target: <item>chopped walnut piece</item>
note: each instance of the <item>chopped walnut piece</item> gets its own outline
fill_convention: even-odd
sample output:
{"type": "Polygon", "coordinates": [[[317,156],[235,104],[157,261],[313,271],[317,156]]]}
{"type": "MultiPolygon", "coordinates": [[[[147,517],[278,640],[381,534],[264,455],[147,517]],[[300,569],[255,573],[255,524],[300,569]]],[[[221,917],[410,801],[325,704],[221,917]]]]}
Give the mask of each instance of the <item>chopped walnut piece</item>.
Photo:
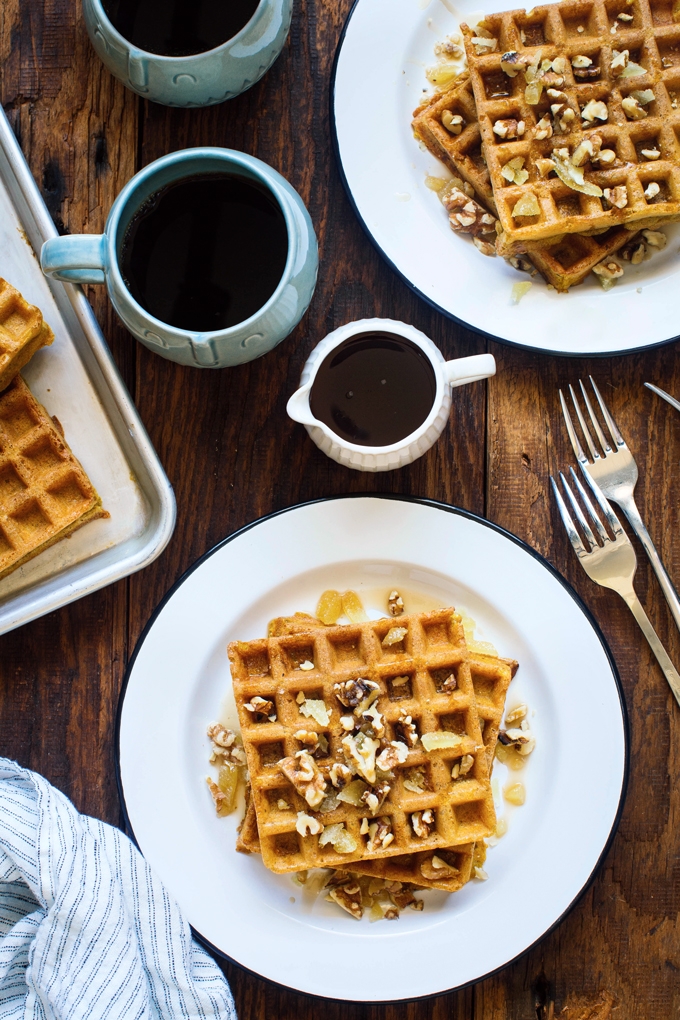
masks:
{"type": "Polygon", "coordinates": [[[314,663],[309,660],[305,660],[299,664],[298,668],[303,671],[308,671],[314,669],[314,663]]]}
{"type": "Polygon", "coordinates": [[[622,12],[617,15],[617,20],[624,22],[629,22],[633,20],[633,15],[622,12]]]}
{"type": "Polygon", "coordinates": [[[525,128],[525,121],[512,118],[505,118],[495,121],[493,128],[493,132],[500,138],[504,140],[511,140],[519,138],[524,134],[525,128]]]}
{"type": "Polygon", "coordinates": [[[457,877],[460,873],[459,869],[448,863],[442,858],[435,854],[430,857],[426,857],[422,862],[420,866],[421,873],[424,878],[431,881],[445,879],[449,879],[457,877]]]}
{"type": "Polygon", "coordinates": [[[267,719],[269,721],[276,721],[276,715],[274,701],[257,696],[253,696],[250,701],[243,706],[248,712],[259,717],[267,719]]]}
{"type": "Polygon", "coordinates": [[[544,115],[538,122],[534,133],[535,140],[540,140],[552,137],[553,133],[553,127],[548,116],[544,115]]]}
{"type": "Polygon", "coordinates": [[[592,59],[587,56],[583,55],[577,55],[572,58],[571,63],[573,68],[580,69],[585,69],[593,65],[592,59]]]}
{"type": "Polygon", "coordinates": [[[336,762],[330,768],[329,773],[329,777],[332,784],[336,789],[341,790],[351,781],[352,773],[350,769],[342,763],[336,762]]]}
{"type": "Polygon", "coordinates": [[[379,741],[360,732],[356,734],[343,737],[341,742],[348,761],[355,766],[359,774],[372,786],[376,780],[376,753],[380,746],[379,741]]]}
{"type": "Polygon", "coordinates": [[[611,70],[614,75],[620,75],[627,66],[629,62],[629,51],[625,50],[621,51],[613,50],[613,55],[610,67],[611,70]]]}
{"type": "Polygon", "coordinates": [[[426,809],[428,810],[413,812],[410,817],[411,826],[415,836],[422,839],[429,837],[435,826],[435,819],[433,809],[426,809]]]}
{"type": "Polygon", "coordinates": [[[410,679],[408,675],[391,678],[391,683],[393,688],[398,688],[404,686],[408,683],[410,679]]]}
{"type": "Polygon", "coordinates": [[[391,790],[391,786],[386,782],[382,782],[375,787],[364,791],[360,798],[361,802],[365,804],[373,817],[381,809],[385,801],[391,790]]]}
{"type": "Polygon", "coordinates": [[[347,881],[330,887],[326,897],[328,901],[334,902],[356,919],[360,920],[363,915],[362,897],[360,885],[352,878],[349,875],[347,881]]]}
{"type": "Polygon", "coordinates": [[[648,229],[644,229],[642,234],[647,244],[660,250],[666,247],[667,241],[667,236],[662,232],[648,229]]]}
{"type": "Polygon", "coordinates": [[[539,158],[535,161],[538,172],[541,178],[547,177],[550,173],[555,171],[555,164],[553,160],[548,158],[539,158]]]}
{"type": "Polygon", "coordinates": [[[399,719],[394,724],[394,730],[397,738],[409,747],[414,747],[418,741],[418,734],[416,725],[413,721],[412,716],[402,709],[399,719]]]}
{"type": "Polygon", "coordinates": [[[385,815],[369,823],[367,819],[362,820],[361,832],[366,831],[368,836],[366,847],[367,853],[374,853],[382,849],[386,849],[394,840],[391,819],[385,815]],[[363,822],[367,822],[364,830],[363,822]]]}
{"type": "Polygon", "coordinates": [[[283,798],[279,798],[277,801],[277,809],[282,811],[286,811],[291,809],[291,805],[283,798]]]}
{"type": "Polygon", "coordinates": [[[649,161],[655,161],[659,159],[661,155],[661,151],[656,147],[652,148],[640,149],[641,154],[649,161]]]}
{"type": "Polygon", "coordinates": [[[442,693],[450,693],[457,688],[457,682],[456,678],[455,673],[452,672],[444,681],[442,685],[442,693]]]}
{"type": "Polygon", "coordinates": [[[223,814],[229,798],[210,777],[206,777],[206,782],[208,786],[214,802],[216,811],[218,815],[223,814]]]}
{"type": "Polygon", "coordinates": [[[208,727],[207,732],[208,737],[216,744],[226,749],[230,748],[234,744],[235,738],[234,732],[226,728],[220,723],[213,723],[208,727]]]}
{"type": "Polygon", "coordinates": [[[344,715],[340,717],[340,722],[343,729],[347,732],[352,732],[355,727],[355,720],[353,716],[349,715],[344,715]]]}
{"type": "Polygon", "coordinates": [[[657,182],[651,181],[644,191],[645,197],[649,200],[653,199],[659,194],[661,190],[660,186],[657,182]]]}
{"type": "Polygon", "coordinates": [[[623,275],[623,267],[614,259],[608,259],[593,268],[592,272],[596,275],[603,289],[608,290],[614,285],[615,281],[623,275]]]}
{"type": "Polygon", "coordinates": [[[510,724],[517,722],[519,722],[526,717],[528,710],[526,704],[520,704],[506,714],[505,720],[506,724],[510,724]]]}
{"type": "Polygon", "coordinates": [[[378,684],[372,681],[360,678],[334,684],[334,691],[337,698],[344,707],[355,709],[363,703],[367,702],[366,707],[379,696],[380,689],[378,684]]]}
{"type": "Polygon", "coordinates": [[[481,238],[473,236],[472,239],[473,244],[484,256],[495,257],[497,252],[494,244],[481,238]]]}
{"type": "Polygon", "coordinates": [[[634,121],[640,120],[645,118],[648,116],[647,112],[636,97],[631,95],[624,98],[621,104],[627,118],[634,121]]]}
{"type": "Polygon", "coordinates": [[[318,808],[324,798],[325,791],[327,786],[326,782],[316,763],[308,751],[298,751],[295,756],[282,759],[279,763],[280,770],[312,809],[318,808]]]}
{"type": "Polygon", "coordinates": [[[388,608],[391,616],[395,617],[403,614],[404,610],[404,604],[403,599],[396,589],[390,592],[388,598],[388,608]]]}
{"type": "Polygon", "coordinates": [[[478,56],[495,51],[499,42],[494,37],[488,38],[478,35],[471,39],[471,43],[475,47],[475,51],[478,56]]]}
{"type": "Polygon", "coordinates": [[[484,881],[488,880],[488,875],[482,867],[476,866],[474,869],[474,877],[479,880],[484,881]]]}
{"type": "Polygon", "coordinates": [[[301,836],[312,835],[318,835],[324,831],[324,826],[318,819],[299,810],[297,814],[296,830],[301,836]]]}
{"type": "Polygon", "coordinates": [[[294,733],[294,738],[298,741],[311,749],[312,753],[316,750],[319,745],[319,736],[316,732],[300,729],[294,733]]]}
{"type": "Polygon", "coordinates": [[[596,119],[605,122],[608,120],[609,114],[608,108],[605,102],[592,99],[584,106],[581,112],[582,119],[592,124],[596,119]]]}
{"type": "Polygon", "coordinates": [[[384,772],[388,772],[395,768],[397,765],[402,764],[407,760],[408,754],[408,748],[406,744],[401,741],[393,741],[381,751],[376,760],[376,764],[379,769],[384,772]]]}
{"type": "Polygon", "coordinates": [[[423,910],[423,901],[415,898],[412,887],[406,884],[402,886],[401,883],[389,883],[388,888],[391,896],[397,908],[402,909],[409,907],[415,910],[423,910]],[[392,886],[400,885],[401,889],[393,889],[392,886]]]}
{"type": "Polygon", "coordinates": [[[575,149],[571,156],[571,161],[573,165],[578,167],[582,166],[592,158],[594,151],[593,143],[588,139],[584,139],[575,149]]]}
{"type": "Polygon", "coordinates": [[[508,51],[501,56],[500,66],[504,73],[513,79],[526,65],[526,58],[520,56],[517,51],[508,51]]]}
{"type": "Polygon", "coordinates": [[[601,149],[597,154],[593,156],[593,160],[606,165],[613,164],[616,160],[616,152],[611,149],[601,149]]]}
{"type": "Polygon", "coordinates": [[[459,775],[463,776],[468,774],[472,768],[474,764],[474,758],[471,754],[466,754],[461,758],[459,771],[459,775]]]}
{"type": "MultiPolygon", "coordinates": [[[[449,189],[442,202],[449,213],[450,226],[453,230],[471,234],[476,236],[493,233],[495,228],[496,219],[489,213],[474,199],[470,198],[463,192],[457,188],[449,189]]],[[[388,638],[395,632],[404,631],[402,637],[390,639],[389,644],[401,641],[406,632],[404,628],[392,628],[385,637],[382,642],[384,646],[388,638]]]]}
{"type": "Polygon", "coordinates": [[[650,257],[647,247],[643,240],[642,241],[638,235],[619,251],[620,257],[634,265],[638,265],[650,257]]]}
{"type": "Polygon", "coordinates": [[[603,196],[610,206],[620,209],[624,209],[628,204],[628,195],[626,185],[620,185],[613,188],[605,188],[603,192],[603,196]]]}
{"type": "Polygon", "coordinates": [[[453,135],[460,135],[465,125],[465,119],[459,114],[455,114],[448,110],[443,110],[441,117],[442,124],[449,133],[453,135]]]}

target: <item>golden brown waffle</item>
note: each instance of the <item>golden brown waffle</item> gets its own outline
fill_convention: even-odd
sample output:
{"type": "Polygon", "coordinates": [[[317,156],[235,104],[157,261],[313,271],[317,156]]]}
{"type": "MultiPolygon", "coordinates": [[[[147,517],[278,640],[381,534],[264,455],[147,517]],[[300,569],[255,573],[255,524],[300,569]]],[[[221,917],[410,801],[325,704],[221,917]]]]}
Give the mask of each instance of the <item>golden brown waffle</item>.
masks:
{"type": "Polygon", "coordinates": [[[4,390],[40,347],[52,344],[54,337],[52,330],[43,321],[42,313],[37,307],[30,305],[12,285],[0,277],[0,393],[4,390]]]}
{"type": "MultiPolygon", "coordinates": [[[[354,861],[349,868],[355,873],[377,877],[392,881],[408,882],[426,888],[435,888],[453,892],[465,885],[471,875],[474,844],[467,844],[448,851],[440,850],[436,855],[447,867],[443,869],[432,864],[433,852],[429,851],[400,855],[372,861],[354,861]]],[[[504,709],[508,687],[518,667],[517,662],[472,651],[470,655],[470,670],[480,718],[480,724],[490,772],[491,771],[497,738],[504,709]]],[[[254,802],[250,797],[236,845],[237,850],[246,853],[261,853],[254,802]]],[[[296,614],[292,617],[272,619],[268,629],[270,634],[291,634],[314,628],[325,628],[323,623],[305,614],[296,614]]]]}
{"type": "Polygon", "coordinates": [[[16,376],[0,397],[0,579],[94,518],[110,516],[102,507],[100,498],[79,463],[73,455],[56,424],[33,396],[21,376],[16,376]]]}
{"type": "MultiPolygon", "coordinates": [[[[481,138],[470,78],[464,74],[444,93],[431,99],[414,113],[413,129],[434,157],[442,161],[450,171],[471,185],[480,201],[493,213],[497,214],[489,173],[482,155],[481,138]],[[466,124],[459,135],[452,134],[444,127],[441,117],[446,110],[462,117],[466,124]]],[[[548,282],[562,293],[583,281],[601,261],[618,251],[634,237],[624,226],[616,226],[596,235],[568,234],[551,241],[511,242],[503,234],[497,243],[498,254],[504,257],[514,256],[527,251],[530,260],[548,282]]]]}
{"type": "Polygon", "coordinates": [[[517,10],[487,16],[474,32],[462,25],[483,147],[501,223],[509,241],[529,241],[635,223],[642,227],[650,217],[672,219],[680,214],[680,114],[676,97],[680,94],[680,25],[672,21],[670,4],[662,0],[564,0],[529,11],[517,10]],[[553,175],[541,178],[536,160],[552,158],[554,149],[568,149],[570,157],[582,141],[597,136],[602,140],[602,148],[616,152],[614,163],[585,162],[585,180],[603,190],[626,187],[626,207],[610,206],[604,198],[577,192],[553,175]],[[552,72],[537,104],[527,103],[525,71],[511,77],[500,67],[503,54],[518,53],[518,60],[565,58],[563,66],[552,72]],[[655,99],[643,107],[642,119],[629,120],[623,105],[636,93],[651,89],[655,99]],[[513,158],[522,156],[529,178],[522,184],[507,181],[500,171],[513,158]],[[644,68],[644,73],[627,78],[612,67],[616,52],[627,51],[629,62],[644,68]],[[581,112],[592,99],[607,105],[607,121],[582,122],[581,112]],[[512,216],[518,201],[531,194],[538,200],[539,212],[536,216],[512,216]],[[500,121],[524,122],[522,136],[500,137],[493,127],[500,121]],[[551,113],[551,105],[558,102],[572,111],[573,119],[560,125],[551,113]],[[551,136],[537,139],[537,123],[546,116],[552,124],[551,136]],[[497,41],[493,51],[472,41],[484,34],[497,41]],[[648,161],[641,150],[659,150],[660,158],[648,161]],[[660,187],[654,196],[645,197],[645,190],[653,183],[660,187]],[[564,93],[564,100],[548,95],[547,86],[564,93]],[[571,65],[578,56],[590,62],[585,68],[571,65]]]}
{"type": "Polygon", "coordinates": [[[252,786],[263,860],[273,871],[286,872],[315,867],[345,868],[352,861],[458,846],[490,835],[496,823],[462,624],[456,613],[448,610],[288,635],[228,646],[233,682],[252,786]],[[347,710],[337,699],[334,684],[363,679],[379,685],[377,708],[385,723],[384,743],[399,738],[399,721],[404,713],[412,718],[420,738],[428,732],[447,731],[460,736],[456,747],[426,752],[420,739],[405,761],[395,766],[388,796],[374,819],[365,808],[344,803],[316,816],[326,826],[343,823],[357,850],[338,854],[331,843],[321,846],[319,834],[301,836],[296,830],[297,812],[311,813],[308,805],[278,767],[281,760],[305,748],[294,734],[302,729],[326,736],[330,752],[317,763],[325,777],[334,762],[345,763],[342,740],[348,736],[339,719],[347,710]],[[392,841],[376,849],[369,848],[361,828],[366,818],[371,823],[379,818],[391,825],[392,841]],[[327,727],[301,715],[297,696],[323,701],[331,713],[327,727]],[[254,697],[272,701],[275,706],[275,721],[263,720],[245,708],[254,697]],[[403,787],[407,771],[419,766],[425,770],[427,790],[416,794],[403,787]],[[433,810],[435,823],[432,832],[417,838],[412,827],[414,813],[433,810]],[[473,766],[465,782],[451,783],[452,764],[466,754],[473,756],[473,766]],[[407,630],[403,639],[387,647],[382,642],[395,626],[407,630]],[[457,686],[451,694],[441,686],[452,673],[457,686]],[[279,802],[290,805],[290,809],[280,809],[279,802]],[[312,662],[313,669],[299,668],[312,662]]]}

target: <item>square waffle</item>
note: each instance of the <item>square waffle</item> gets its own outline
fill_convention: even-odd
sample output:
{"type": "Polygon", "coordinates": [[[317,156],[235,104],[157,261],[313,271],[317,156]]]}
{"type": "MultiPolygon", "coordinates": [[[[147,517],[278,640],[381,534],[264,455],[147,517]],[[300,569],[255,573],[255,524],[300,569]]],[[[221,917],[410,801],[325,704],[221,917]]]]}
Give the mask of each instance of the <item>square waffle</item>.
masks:
{"type": "Polygon", "coordinates": [[[680,216],[680,56],[680,24],[674,21],[667,0],[564,0],[528,11],[516,10],[487,16],[474,32],[466,25],[462,25],[481,138],[501,224],[509,242],[525,242],[602,229],[626,223],[640,229],[653,219],[669,221],[680,216]],[[595,159],[581,164],[586,183],[602,193],[607,189],[625,187],[625,205],[621,208],[605,200],[604,194],[587,194],[573,189],[552,173],[541,177],[538,160],[552,159],[554,150],[567,150],[568,167],[577,147],[598,135],[602,148],[616,154],[611,164],[595,159]],[[500,65],[504,56],[506,65],[558,60],[558,70],[549,70],[538,102],[528,102],[525,66],[511,78],[500,65]],[[522,157],[529,178],[521,184],[503,178],[503,167],[515,157],[522,157]],[[533,195],[538,204],[538,215],[513,215],[518,202],[533,195]],[[604,103],[606,120],[582,118],[582,112],[590,102],[604,103]],[[629,104],[648,91],[640,110],[631,112],[629,104]],[[504,137],[499,134],[499,121],[516,123],[504,137]],[[658,158],[647,158],[642,151],[659,153],[658,158]],[[549,128],[537,128],[540,120],[549,128]],[[554,115],[552,105],[561,107],[554,115]]]}
{"type": "MultiPolygon", "coordinates": [[[[328,628],[248,642],[233,642],[229,647],[233,684],[249,771],[263,861],[277,873],[317,867],[345,868],[353,861],[461,846],[491,834],[496,824],[486,754],[482,740],[463,629],[458,615],[449,610],[328,628]],[[343,854],[321,839],[323,833],[301,835],[296,829],[297,813],[311,814],[309,805],[278,765],[305,748],[295,735],[301,730],[312,731],[328,740],[328,753],[317,762],[324,778],[334,764],[345,763],[347,732],[340,719],[353,711],[338,701],[336,686],[364,680],[377,685],[378,695],[374,704],[385,728],[381,746],[400,737],[402,716],[410,715],[420,739],[402,762],[394,766],[388,794],[374,817],[367,808],[340,802],[315,815],[325,829],[338,823],[350,837],[351,847],[343,854]],[[327,726],[301,714],[298,697],[324,702],[329,714],[327,726]],[[418,794],[403,786],[409,769],[420,766],[426,772],[428,789],[418,794]],[[375,848],[367,844],[366,826],[375,822],[387,827],[392,840],[375,848]],[[452,763],[467,753],[473,757],[473,766],[464,783],[451,782],[452,763]],[[452,746],[427,752],[422,743],[423,734],[449,732],[452,746]],[[255,698],[271,702],[270,718],[263,719],[245,707],[255,698]],[[413,825],[426,811],[433,811],[432,831],[417,837],[413,825]],[[396,628],[406,631],[399,640],[385,646],[384,639],[396,628]],[[454,691],[443,690],[443,684],[453,674],[456,682],[454,691]],[[291,807],[281,810],[280,801],[291,807]]],[[[330,782],[326,780],[326,793],[333,794],[330,782]]]]}
{"type": "Polygon", "coordinates": [[[0,396],[0,578],[4,577],[21,565],[95,518],[110,516],[102,507],[100,498],[80,465],[67,445],[57,424],[33,396],[21,376],[16,376],[0,396]]]}
{"type": "MultiPolygon", "coordinates": [[[[414,112],[413,129],[417,137],[422,140],[432,155],[441,160],[449,170],[472,186],[479,200],[492,212],[498,214],[488,169],[484,160],[479,126],[471,83],[468,75],[462,75],[446,92],[433,98],[414,112]],[[463,125],[460,135],[451,134],[442,123],[442,115],[446,110],[463,117],[463,125]]],[[[615,226],[596,235],[571,234],[544,241],[510,243],[504,234],[497,244],[498,254],[506,258],[527,251],[529,259],[549,283],[560,292],[565,292],[585,279],[596,265],[619,250],[635,236],[624,226],[615,226]]]]}
{"type": "MultiPolygon", "coordinates": [[[[470,880],[473,863],[474,844],[470,843],[447,850],[438,850],[435,855],[448,867],[434,867],[432,861],[433,851],[424,851],[371,861],[355,861],[348,867],[353,873],[418,885],[425,888],[435,888],[455,892],[470,880]]],[[[508,688],[518,666],[516,662],[472,651],[470,655],[470,667],[489,770],[491,770],[508,688]]],[[[254,801],[250,798],[237,841],[237,851],[248,853],[260,853],[260,846],[254,801]]],[[[279,630],[282,621],[273,621],[279,630]]]]}
{"type": "Polygon", "coordinates": [[[40,347],[50,345],[55,337],[52,331],[43,321],[42,313],[36,306],[30,305],[12,285],[0,277],[0,393],[4,390],[40,347]]]}

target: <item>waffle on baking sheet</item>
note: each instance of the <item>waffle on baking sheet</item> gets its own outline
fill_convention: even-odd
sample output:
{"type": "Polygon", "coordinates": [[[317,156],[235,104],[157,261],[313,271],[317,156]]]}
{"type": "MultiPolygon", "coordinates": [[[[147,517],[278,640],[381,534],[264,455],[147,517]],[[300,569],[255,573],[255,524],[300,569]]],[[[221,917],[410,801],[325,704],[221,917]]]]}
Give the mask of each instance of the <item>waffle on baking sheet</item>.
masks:
{"type": "Polygon", "coordinates": [[[0,393],[4,390],[40,347],[53,343],[54,335],[48,324],[44,323],[42,313],[36,306],[30,305],[16,288],[0,277],[0,393]]]}
{"type": "Polygon", "coordinates": [[[102,507],[101,500],[81,466],[70,450],[58,425],[31,393],[21,376],[17,375],[0,396],[0,579],[91,520],[110,516],[102,507]]]}
{"type": "MultiPolygon", "coordinates": [[[[497,212],[490,177],[482,152],[481,137],[469,75],[464,73],[445,91],[430,98],[414,112],[413,130],[434,157],[439,159],[458,178],[474,189],[476,198],[493,214],[497,212]],[[454,124],[449,118],[448,124],[460,129],[460,134],[452,133],[444,124],[447,115],[461,119],[454,124]]],[[[495,240],[497,253],[511,260],[517,268],[524,267],[530,272],[532,264],[557,291],[563,292],[580,283],[605,259],[615,254],[638,236],[619,224],[595,235],[569,234],[548,241],[510,242],[505,234],[495,240]],[[518,257],[527,252],[524,260],[518,257]]]]}
{"type": "MultiPolygon", "coordinates": [[[[474,844],[470,843],[450,849],[418,852],[369,861],[354,861],[348,867],[353,873],[430,888],[453,892],[465,885],[472,875],[474,844]]],[[[517,668],[517,662],[473,651],[470,655],[470,667],[488,765],[491,770],[508,688],[517,668]]],[[[251,797],[237,839],[237,850],[247,853],[261,853],[254,802],[251,797]]],[[[296,614],[297,618],[281,618],[273,621],[269,628],[284,633],[291,633],[302,626],[303,614],[296,614]]],[[[311,617],[304,617],[312,626],[323,627],[320,622],[311,617]]]]}
{"type": "Polygon", "coordinates": [[[564,0],[528,11],[516,10],[488,16],[474,30],[462,25],[482,144],[493,188],[498,215],[508,241],[524,242],[612,227],[624,223],[642,228],[652,219],[669,222],[680,214],[680,55],[680,23],[673,20],[671,4],[663,0],[564,0]]]}
{"type": "Polygon", "coordinates": [[[346,868],[352,861],[449,848],[482,839],[494,832],[495,815],[462,623],[453,610],[446,610],[321,629],[229,645],[229,656],[263,859],[271,871],[290,872],[316,867],[346,868]],[[468,754],[473,760],[469,771],[461,781],[451,782],[452,767],[468,754]],[[422,770],[426,783],[413,783],[413,777],[422,770]]]}

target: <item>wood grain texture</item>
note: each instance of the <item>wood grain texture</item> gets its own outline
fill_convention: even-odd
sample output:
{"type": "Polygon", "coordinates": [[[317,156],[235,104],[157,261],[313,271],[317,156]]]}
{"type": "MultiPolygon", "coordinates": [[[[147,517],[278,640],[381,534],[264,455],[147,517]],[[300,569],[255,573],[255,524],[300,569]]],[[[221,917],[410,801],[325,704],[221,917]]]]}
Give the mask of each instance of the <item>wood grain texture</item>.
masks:
{"type": "MultiPolygon", "coordinates": [[[[285,175],[306,201],[318,235],[321,257],[319,283],[309,311],[296,331],[266,358],[232,370],[198,371],[164,361],[136,343],[118,324],[101,287],[87,293],[177,494],[179,525],[160,560],[139,574],[0,639],[0,751],[43,773],[87,812],[116,823],[120,818],[113,771],[113,727],[124,667],[147,619],[168,588],[195,559],[229,533],[262,515],[297,502],[345,492],[394,492],[440,499],[483,514],[527,540],[573,583],[601,624],[619,665],[631,720],[632,771],[628,798],[618,834],[591,888],[561,925],[528,955],[474,988],[415,1003],[379,1006],[327,1003],[283,989],[226,963],[241,1018],[380,1020],[663,1020],[680,1016],[680,851],[677,780],[680,762],[677,708],[630,614],[619,597],[591,585],[576,562],[550,498],[547,476],[574,461],[558,411],[557,388],[593,373],[640,464],[639,504],[671,576],[680,583],[678,480],[680,417],[641,386],[646,379],[680,394],[678,345],[621,359],[556,359],[490,343],[438,315],[414,295],[380,258],[358,223],[340,181],[332,152],[328,97],[333,55],[352,0],[297,0],[291,33],[282,55],[265,78],[237,100],[205,110],[174,111],[136,99],[106,72],[89,46],[76,0],[5,0],[0,6],[0,65],[2,101],[59,230],[100,232],[114,196],[136,170],[169,151],[196,145],[225,145],[260,156],[285,175]],[[284,411],[311,348],[330,330],[354,318],[378,315],[409,321],[432,337],[447,357],[493,351],[499,371],[492,381],[455,391],[450,427],[424,458],[402,471],[376,475],[352,472],[327,459],[284,411]]],[[[639,548],[638,592],[672,657],[680,662],[680,642],[657,584],[639,548]]],[[[575,782],[587,782],[587,762],[575,762],[575,782]]],[[[522,912],[522,890],[513,908],[522,912]]]]}

